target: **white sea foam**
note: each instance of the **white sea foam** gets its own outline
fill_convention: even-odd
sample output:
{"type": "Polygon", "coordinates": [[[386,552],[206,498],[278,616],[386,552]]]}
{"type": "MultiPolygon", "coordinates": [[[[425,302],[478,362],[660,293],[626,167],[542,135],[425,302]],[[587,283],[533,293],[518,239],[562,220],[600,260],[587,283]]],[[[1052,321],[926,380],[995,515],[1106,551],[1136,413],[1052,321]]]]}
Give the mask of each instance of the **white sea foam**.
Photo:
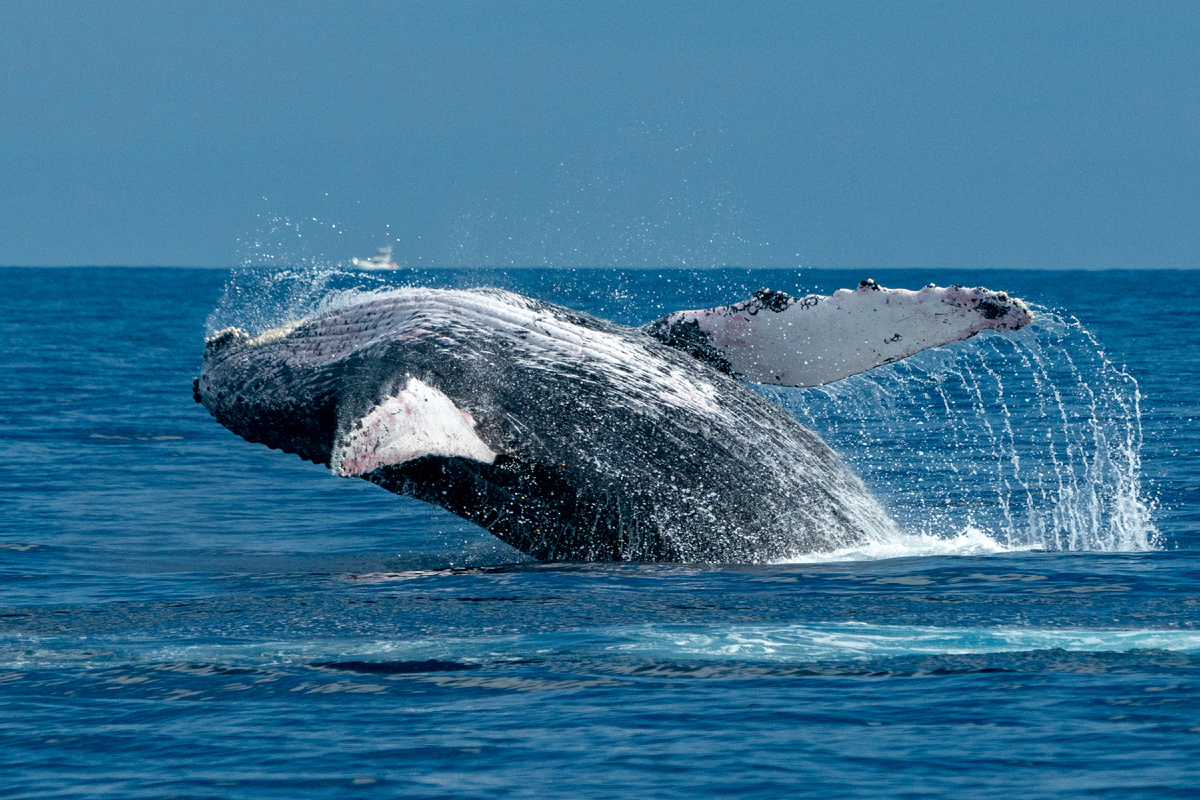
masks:
{"type": "Polygon", "coordinates": [[[231,644],[198,643],[194,644],[90,640],[86,651],[78,641],[48,637],[0,643],[0,669],[65,668],[106,668],[119,665],[208,664],[289,667],[329,661],[411,661],[438,660],[481,664],[528,658],[632,656],[657,660],[719,660],[779,663],[845,662],[884,658],[1033,652],[1055,650],[1086,653],[1116,653],[1140,650],[1157,650],[1200,655],[1200,630],[969,628],[835,622],[828,623],[741,625],[645,625],[614,628],[583,629],[515,636],[441,637],[434,639],[378,640],[271,641],[231,644]]]}
{"type": "Polygon", "coordinates": [[[955,535],[946,537],[925,533],[901,533],[889,538],[831,551],[805,554],[782,560],[775,563],[790,564],[865,561],[912,557],[945,556],[973,556],[1012,552],[1023,548],[1008,546],[1000,543],[979,528],[968,526],[955,535]]]}
{"type": "Polygon", "coordinates": [[[1200,653],[1200,631],[985,628],[950,628],[849,623],[766,626],[647,626],[623,631],[624,641],[607,649],[658,657],[732,659],[758,661],[797,662],[919,656],[980,654],[1056,650],[1079,652],[1126,652],[1136,650],[1155,649],[1186,653],[1200,653]]]}

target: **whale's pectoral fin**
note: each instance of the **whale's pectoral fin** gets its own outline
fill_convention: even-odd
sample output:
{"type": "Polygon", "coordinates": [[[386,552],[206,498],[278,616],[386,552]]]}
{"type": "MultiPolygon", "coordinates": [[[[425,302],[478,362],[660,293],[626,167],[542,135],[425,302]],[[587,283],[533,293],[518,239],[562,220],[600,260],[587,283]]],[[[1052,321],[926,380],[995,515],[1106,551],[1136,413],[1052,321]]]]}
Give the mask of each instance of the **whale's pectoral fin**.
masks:
{"type": "Polygon", "coordinates": [[[732,375],[752,382],[800,387],[822,385],[910,356],[922,350],[968,338],[983,330],[1014,331],[1030,323],[1034,318],[1025,303],[1004,293],[978,288],[928,286],[919,291],[883,288],[868,279],[855,290],[842,289],[829,296],[811,295],[801,298],[765,289],[743,302],[711,309],[676,312],[646,325],[643,330],[668,344],[680,348],[732,375]]]}
{"type": "Polygon", "coordinates": [[[492,464],[497,454],[475,432],[475,422],[469,413],[458,408],[447,395],[415,378],[409,378],[405,389],[394,396],[388,396],[344,432],[338,433],[329,466],[337,474],[344,477],[362,476],[384,466],[399,464],[425,456],[461,457],[492,464]]]}

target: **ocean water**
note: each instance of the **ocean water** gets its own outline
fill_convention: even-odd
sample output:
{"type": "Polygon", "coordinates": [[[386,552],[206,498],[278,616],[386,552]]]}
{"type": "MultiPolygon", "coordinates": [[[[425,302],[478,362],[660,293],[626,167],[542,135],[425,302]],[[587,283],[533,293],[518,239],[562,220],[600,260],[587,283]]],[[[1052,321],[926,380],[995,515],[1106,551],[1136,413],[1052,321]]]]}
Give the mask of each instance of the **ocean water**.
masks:
{"type": "Polygon", "coordinates": [[[847,797],[1195,797],[1200,775],[1200,329],[1191,322],[1194,272],[666,271],[570,270],[403,272],[381,278],[326,272],[11,268],[0,270],[0,790],[5,797],[847,797]],[[847,459],[902,527],[897,538],[771,565],[539,564],[442,511],[243,441],[216,424],[190,396],[206,329],[233,323],[259,329],[314,309],[330,294],[391,282],[504,286],[625,322],[644,322],[670,310],[739,300],[756,288],[827,292],[871,276],[888,287],[955,282],[1007,290],[1036,304],[1040,321],[1012,337],[989,334],[817,390],[761,389],[819,432],[847,459]]]}

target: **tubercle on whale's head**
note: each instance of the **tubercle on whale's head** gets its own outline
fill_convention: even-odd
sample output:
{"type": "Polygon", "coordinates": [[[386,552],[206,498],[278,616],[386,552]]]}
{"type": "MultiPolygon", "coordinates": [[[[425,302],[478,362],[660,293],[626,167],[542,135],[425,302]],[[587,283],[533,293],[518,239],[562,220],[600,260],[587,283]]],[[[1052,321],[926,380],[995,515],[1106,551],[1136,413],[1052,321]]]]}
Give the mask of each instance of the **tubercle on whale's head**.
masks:
{"type": "Polygon", "coordinates": [[[278,341],[286,337],[307,320],[301,319],[285,323],[252,336],[241,328],[232,326],[220,330],[205,339],[205,355],[206,359],[232,345],[239,344],[246,344],[252,346],[258,346],[278,341]]]}
{"type": "Polygon", "coordinates": [[[223,329],[206,338],[204,356],[206,360],[231,345],[243,343],[249,341],[251,337],[240,328],[231,326],[223,329]]]}

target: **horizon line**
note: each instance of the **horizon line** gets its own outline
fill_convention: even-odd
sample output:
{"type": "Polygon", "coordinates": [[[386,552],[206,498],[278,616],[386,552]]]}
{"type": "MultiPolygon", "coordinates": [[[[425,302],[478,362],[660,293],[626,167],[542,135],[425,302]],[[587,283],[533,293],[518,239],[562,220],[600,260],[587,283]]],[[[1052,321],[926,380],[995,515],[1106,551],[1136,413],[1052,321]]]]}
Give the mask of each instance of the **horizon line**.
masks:
{"type": "MultiPolygon", "coordinates": [[[[883,271],[935,271],[956,270],[979,271],[1060,272],[1142,272],[1166,271],[1179,272],[1200,271],[1200,266],[1094,267],[1024,267],[990,266],[810,266],[799,265],[794,267],[728,265],[704,267],[678,266],[562,266],[540,265],[482,265],[474,266],[423,265],[401,267],[395,270],[355,270],[349,266],[345,270],[385,274],[416,270],[443,271],[467,270],[486,271],[521,270],[590,270],[645,271],[659,270],[703,272],[725,270],[766,271],[857,271],[865,269],[883,271]]],[[[227,266],[212,266],[169,264],[0,264],[0,269],[148,269],[195,270],[278,269],[281,265],[227,266]]],[[[310,265],[299,265],[303,268],[315,268],[310,265]]],[[[330,269],[343,268],[334,264],[330,269]]]]}

